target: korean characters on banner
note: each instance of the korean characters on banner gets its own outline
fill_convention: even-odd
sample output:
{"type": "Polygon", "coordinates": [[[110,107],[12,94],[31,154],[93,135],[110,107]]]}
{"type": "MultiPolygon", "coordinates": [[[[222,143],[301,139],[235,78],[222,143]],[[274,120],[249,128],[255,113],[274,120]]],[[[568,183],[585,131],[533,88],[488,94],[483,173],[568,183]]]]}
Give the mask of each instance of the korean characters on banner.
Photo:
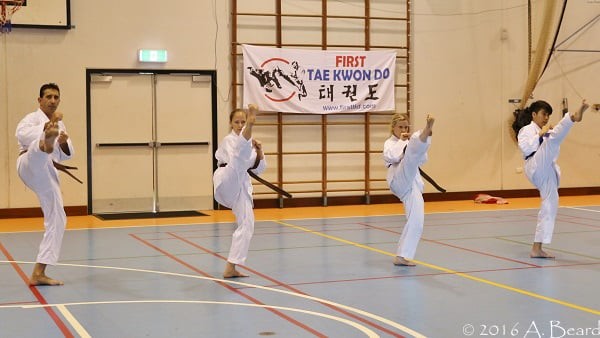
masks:
{"type": "Polygon", "coordinates": [[[390,111],[395,109],[395,71],[396,51],[319,51],[262,47],[243,45],[244,90],[243,95],[244,106],[253,103],[259,104],[261,110],[300,113],[309,113],[322,114],[348,112],[390,111]]]}

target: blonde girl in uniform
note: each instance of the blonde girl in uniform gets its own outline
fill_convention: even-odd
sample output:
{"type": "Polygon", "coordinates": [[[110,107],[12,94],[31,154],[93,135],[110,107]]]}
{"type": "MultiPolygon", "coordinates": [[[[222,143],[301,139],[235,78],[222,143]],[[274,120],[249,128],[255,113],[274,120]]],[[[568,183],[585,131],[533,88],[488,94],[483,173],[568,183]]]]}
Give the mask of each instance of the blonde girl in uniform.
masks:
{"type": "Polygon", "coordinates": [[[213,178],[215,199],[220,204],[231,209],[235,216],[236,222],[236,229],[233,234],[231,246],[223,276],[225,278],[248,277],[236,269],[236,265],[244,264],[248,254],[249,246],[254,230],[254,219],[252,195],[253,190],[248,170],[252,170],[257,175],[262,173],[266,167],[262,146],[260,142],[252,138],[252,131],[258,110],[256,105],[250,104],[247,111],[236,109],[229,116],[231,131],[221,142],[215,155],[218,162],[218,168],[215,172],[213,178]]]}
{"type": "Polygon", "coordinates": [[[416,266],[409,260],[413,259],[423,230],[424,218],[424,202],[422,194],[424,184],[419,174],[419,166],[427,161],[427,151],[431,143],[432,128],[435,120],[431,115],[427,115],[425,128],[410,135],[409,130],[409,123],[406,115],[397,113],[392,118],[390,126],[391,135],[384,143],[383,155],[385,164],[388,169],[387,176],[387,181],[392,193],[403,202],[407,221],[401,234],[393,264],[400,266],[416,266]]]}

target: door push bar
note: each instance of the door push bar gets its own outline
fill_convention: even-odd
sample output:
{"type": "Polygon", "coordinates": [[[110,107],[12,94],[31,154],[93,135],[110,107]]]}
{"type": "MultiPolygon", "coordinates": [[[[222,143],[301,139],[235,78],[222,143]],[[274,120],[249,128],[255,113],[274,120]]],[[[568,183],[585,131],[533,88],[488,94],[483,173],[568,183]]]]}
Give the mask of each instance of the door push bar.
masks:
{"type": "Polygon", "coordinates": [[[163,146],[194,146],[209,145],[210,143],[206,141],[194,142],[157,142],[151,141],[146,143],[142,142],[136,142],[114,143],[97,143],[96,145],[98,148],[103,147],[146,147],[157,148],[163,146]]]}

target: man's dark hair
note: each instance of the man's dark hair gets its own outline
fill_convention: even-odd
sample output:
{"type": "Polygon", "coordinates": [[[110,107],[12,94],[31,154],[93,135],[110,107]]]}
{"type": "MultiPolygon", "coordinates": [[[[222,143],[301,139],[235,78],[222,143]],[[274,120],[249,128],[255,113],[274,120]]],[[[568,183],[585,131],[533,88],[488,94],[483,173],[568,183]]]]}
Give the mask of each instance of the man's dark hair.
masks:
{"type": "Polygon", "coordinates": [[[39,96],[41,99],[44,95],[45,90],[49,89],[53,89],[59,92],[60,95],[60,90],[57,84],[53,83],[48,83],[41,86],[39,94],[39,96]]]}

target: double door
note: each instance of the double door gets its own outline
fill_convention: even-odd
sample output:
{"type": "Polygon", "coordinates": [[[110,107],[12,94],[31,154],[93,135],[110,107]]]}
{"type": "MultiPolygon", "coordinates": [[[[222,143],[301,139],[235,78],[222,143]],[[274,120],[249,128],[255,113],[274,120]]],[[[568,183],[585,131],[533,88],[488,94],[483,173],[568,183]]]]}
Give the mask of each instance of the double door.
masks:
{"type": "Polygon", "coordinates": [[[215,143],[213,139],[213,131],[216,112],[214,72],[196,72],[126,71],[88,70],[88,151],[89,157],[88,210],[89,214],[108,213],[151,212],[213,209],[212,175],[214,164],[213,156],[215,143]]]}

